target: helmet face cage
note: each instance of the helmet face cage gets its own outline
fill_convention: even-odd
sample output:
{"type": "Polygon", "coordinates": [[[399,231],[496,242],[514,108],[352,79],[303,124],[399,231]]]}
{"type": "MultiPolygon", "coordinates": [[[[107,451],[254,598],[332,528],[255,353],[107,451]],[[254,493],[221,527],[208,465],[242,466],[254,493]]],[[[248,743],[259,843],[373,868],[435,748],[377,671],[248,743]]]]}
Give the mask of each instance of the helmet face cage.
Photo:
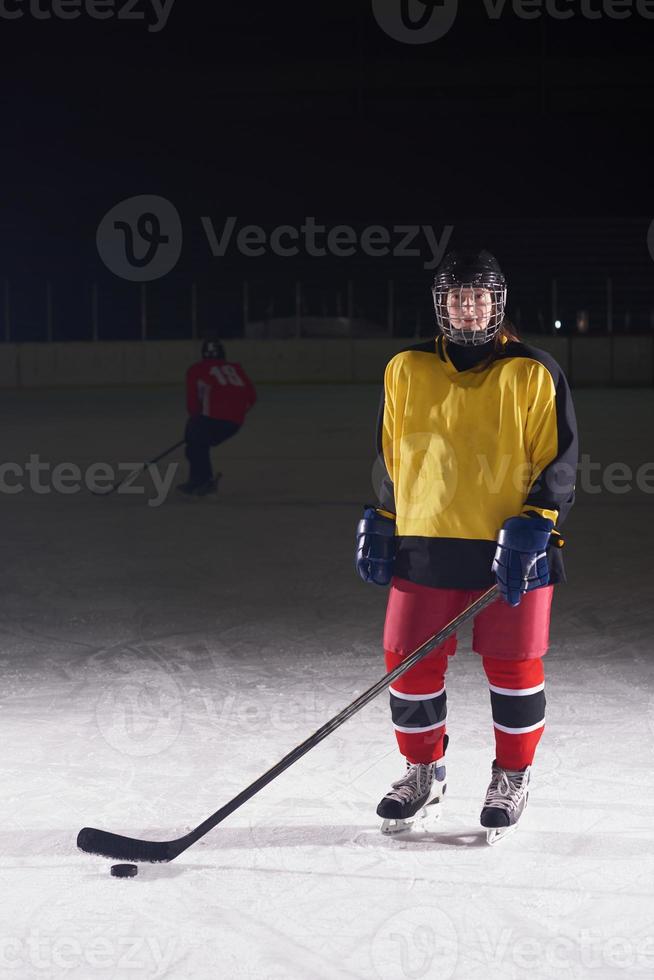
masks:
{"type": "Polygon", "coordinates": [[[218,341],[213,341],[204,341],[202,348],[202,357],[208,359],[214,359],[225,360],[225,352],[222,344],[218,341]]]}
{"type": "Polygon", "coordinates": [[[437,322],[440,332],[454,343],[468,346],[485,344],[499,333],[504,319],[507,294],[506,285],[481,280],[464,282],[435,283],[432,291],[437,322]],[[463,311],[472,316],[478,315],[479,306],[489,304],[488,321],[482,328],[472,325],[468,327],[460,322],[463,318],[463,311]],[[451,311],[452,306],[462,311],[461,317],[453,317],[451,311]]]}
{"type": "Polygon", "coordinates": [[[496,259],[490,252],[484,250],[475,254],[457,251],[447,253],[433,280],[432,292],[437,322],[440,332],[454,343],[467,346],[482,345],[494,338],[500,331],[505,315],[507,292],[506,280],[496,259]]]}

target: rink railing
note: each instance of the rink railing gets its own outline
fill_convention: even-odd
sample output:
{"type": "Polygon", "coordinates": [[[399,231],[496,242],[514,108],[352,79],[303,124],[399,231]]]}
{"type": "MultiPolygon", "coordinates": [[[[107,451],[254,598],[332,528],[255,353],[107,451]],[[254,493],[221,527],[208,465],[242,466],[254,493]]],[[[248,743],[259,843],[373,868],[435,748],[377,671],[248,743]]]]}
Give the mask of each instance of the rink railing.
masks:
{"type": "MultiPolygon", "coordinates": [[[[186,367],[199,358],[199,343],[190,341],[137,341],[0,344],[0,387],[13,388],[118,385],[150,385],[183,383],[186,367]]],[[[377,383],[381,381],[386,363],[393,354],[416,342],[402,338],[338,339],[294,339],[274,340],[236,339],[226,342],[228,358],[244,364],[254,381],[260,383],[377,383]]],[[[647,336],[564,337],[524,336],[524,341],[552,353],[574,386],[654,386],[654,338],[647,336]]]]}

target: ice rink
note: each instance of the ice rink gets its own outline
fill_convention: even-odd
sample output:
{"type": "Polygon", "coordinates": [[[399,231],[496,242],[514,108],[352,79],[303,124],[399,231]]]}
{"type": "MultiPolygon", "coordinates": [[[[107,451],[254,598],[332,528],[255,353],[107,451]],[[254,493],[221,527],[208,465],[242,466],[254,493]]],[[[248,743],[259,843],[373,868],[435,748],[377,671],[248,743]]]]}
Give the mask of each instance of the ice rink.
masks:
{"type": "Polygon", "coordinates": [[[353,571],[354,528],[363,503],[371,499],[376,386],[261,387],[259,402],[242,434],[214,454],[225,476],[218,499],[194,500],[158,491],[148,475],[136,484],[146,492],[98,498],[53,467],[139,462],[180,439],[184,419],[181,389],[96,389],[0,392],[4,422],[3,481],[1,497],[4,570],[0,603],[1,655],[2,783],[0,976],[22,978],[188,978],[462,980],[654,976],[654,780],[651,762],[654,727],[654,587],[652,574],[654,478],[651,426],[654,390],[576,391],[582,451],[595,466],[566,527],[569,584],[556,591],[551,649],[546,658],[548,725],[535,760],[530,805],[517,834],[489,849],[477,821],[494,757],[490,705],[484,674],[464,632],[448,675],[448,795],[436,832],[392,840],[381,836],[374,807],[401,770],[385,693],[171,865],[143,865],[134,881],[110,878],[108,861],[78,852],[75,835],[85,824],[152,839],[176,837],[204,819],[383,674],[381,638],[386,592],[359,582],[353,571]],[[47,468],[23,472],[31,454],[47,468]]]}

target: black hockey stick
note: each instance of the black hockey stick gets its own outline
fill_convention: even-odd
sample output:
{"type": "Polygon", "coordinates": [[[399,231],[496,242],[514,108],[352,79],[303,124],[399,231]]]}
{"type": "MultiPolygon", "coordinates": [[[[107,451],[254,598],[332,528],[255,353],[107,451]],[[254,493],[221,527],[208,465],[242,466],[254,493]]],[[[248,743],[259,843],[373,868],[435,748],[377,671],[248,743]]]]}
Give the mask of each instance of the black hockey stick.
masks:
{"type": "Polygon", "coordinates": [[[191,846],[309,751],[372,700],[394,681],[447,639],[464,623],[494,601],[498,594],[498,586],[492,586],[438,633],[433,636],[411,654],[397,667],[382,678],[275,765],[193,830],[180,838],[168,841],[148,841],[114,834],[91,828],[82,828],[77,839],[77,846],[83,851],[116,860],[152,862],[170,862],[191,846]]]}
{"type": "Polygon", "coordinates": [[[91,493],[98,496],[108,496],[117,490],[129,481],[135,479],[138,475],[164,458],[169,455],[181,446],[185,444],[185,440],[182,440],[170,447],[153,459],[140,465],[140,468],[133,470],[126,477],[112,485],[108,490],[100,491],[96,491],[92,490],[91,493]]]}

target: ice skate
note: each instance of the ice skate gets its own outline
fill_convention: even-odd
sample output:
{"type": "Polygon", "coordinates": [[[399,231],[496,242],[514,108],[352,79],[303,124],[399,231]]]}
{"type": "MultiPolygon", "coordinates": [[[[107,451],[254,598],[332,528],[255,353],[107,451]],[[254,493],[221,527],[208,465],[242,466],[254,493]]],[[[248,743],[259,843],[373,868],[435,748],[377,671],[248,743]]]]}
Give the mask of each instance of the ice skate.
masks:
{"type": "Polygon", "coordinates": [[[446,790],[446,770],[444,757],[436,762],[428,764],[410,764],[407,760],[407,771],[404,777],[393,783],[391,791],[382,799],[377,808],[377,815],[383,818],[381,833],[388,835],[397,834],[409,830],[415,822],[428,817],[438,819],[440,815],[440,805],[446,790]]]}
{"type": "Polygon", "coordinates": [[[194,496],[200,484],[189,481],[186,482],[176,486],[177,491],[184,494],[188,496],[194,496]]]}
{"type": "Polygon", "coordinates": [[[199,483],[189,481],[183,484],[178,485],[176,489],[180,492],[188,496],[195,496],[202,497],[217,492],[219,482],[223,473],[218,473],[215,478],[199,483]]]}
{"type": "Polygon", "coordinates": [[[222,476],[222,473],[218,473],[215,477],[195,489],[194,494],[201,497],[217,493],[219,482],[222,476]]]}
{"type": "Polygon", "coordinates": [[[520,770],[512,770],[501,768],[494,759],[492,766],[492,776],[480,818],[481,825],[487,830],[487,844],[492,845],[507,837],[517,829],[518,823],[527,805],[531,767],[527,766],[520,770]]]}

